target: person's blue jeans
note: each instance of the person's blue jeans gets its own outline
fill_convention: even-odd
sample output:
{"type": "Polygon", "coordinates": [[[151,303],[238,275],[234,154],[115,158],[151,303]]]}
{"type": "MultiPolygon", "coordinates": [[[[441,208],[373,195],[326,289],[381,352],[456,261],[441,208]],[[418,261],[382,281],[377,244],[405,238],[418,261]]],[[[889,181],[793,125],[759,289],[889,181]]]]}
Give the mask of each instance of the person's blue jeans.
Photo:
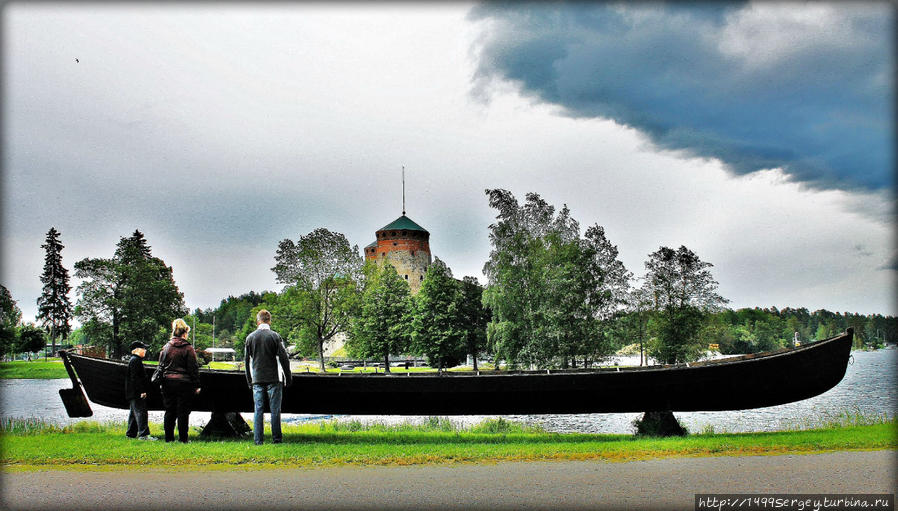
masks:
{"type": "Polygon", "coordinates": [[[274,383],[270,384],[253,384],[254,412],[254,421],[253,426],[255,444],[262,444],[264,431],[264,416],[266,399],[269,405],[271,417],[270,417],[272,441],[274,443],[281,443],[282,439],[280,419],[280,412],[282,397],[282,389],[283,387],[281,383],[274,383]]]}

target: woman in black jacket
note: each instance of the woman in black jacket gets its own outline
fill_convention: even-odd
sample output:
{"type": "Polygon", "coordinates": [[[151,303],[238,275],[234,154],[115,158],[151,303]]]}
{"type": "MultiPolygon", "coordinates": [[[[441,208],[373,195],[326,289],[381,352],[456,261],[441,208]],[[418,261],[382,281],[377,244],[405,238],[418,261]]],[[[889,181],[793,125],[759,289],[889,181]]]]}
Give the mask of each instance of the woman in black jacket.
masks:
{"type": "Polygon", "coordinates": [[[191,407],[194,396],[200,393],[199,366],[194,348],[187,340],[191,328],[180,318],[173,321],[172,326],[172,338],[165,346],[160,354],[159,363],[163,370],[162,396],[163,394],[165,442],[174,441],[174,426],[177,418],[179,442],[188,443],[188,424],[191,407]]]}

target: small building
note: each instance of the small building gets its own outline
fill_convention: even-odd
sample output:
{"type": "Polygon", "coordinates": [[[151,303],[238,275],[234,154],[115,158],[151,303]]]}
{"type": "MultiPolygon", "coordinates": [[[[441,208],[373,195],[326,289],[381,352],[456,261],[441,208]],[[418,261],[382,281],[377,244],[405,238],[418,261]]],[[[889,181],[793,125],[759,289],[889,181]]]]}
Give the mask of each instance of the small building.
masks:
{"type": "Polygon", "coordinates": [[[216,355],[222,355],[227,360],[229,357],[231,361],[235,361],[236,351],[232,348],[206,348],[204,351],[211,354],[213,362],[216,360],[216,355]]]}

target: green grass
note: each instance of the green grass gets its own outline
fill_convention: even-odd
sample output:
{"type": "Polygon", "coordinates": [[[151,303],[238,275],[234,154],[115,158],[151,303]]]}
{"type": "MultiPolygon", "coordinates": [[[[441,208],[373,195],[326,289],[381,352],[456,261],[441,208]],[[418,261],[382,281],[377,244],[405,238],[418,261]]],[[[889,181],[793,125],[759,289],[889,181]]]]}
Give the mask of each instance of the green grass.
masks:
{"type": "Polygon", "coordinates": [[[236,370],[234,363],[230,362],[218,361],[214,361],[202,367],[205,369],[222,370],[236,370]]]}
{"type": "Polygon", "coordinates": [[[4,362],[0,363],[0,379],[52,379],[69,378],[62,362],[58,359],[51,359],[45,363],[43,360],[37,361],[22,361],[4,362]]]}
{"type": "MultiPolygon", "coordinates": [[[[284,444],[256,446],[249,440],[202,441],[194,427],[189,445],[142,442],[125,438],[125,423],[83,422],[63,427],[31,419],[7,419],[0,424],[0,448],[3,470],[39,468],[141,467],[177,467],[181,466],[278,468],[344,465],[407,465],[441,463],[492,463],[505,461],[572,460],[630,461],[654,458],[704,456],[733,456],[898,448],[898,431],[894,418],[853,425],[849,420],[817,429],[761,433],[705,433],[682,438],[641,438],[630,435],[548,433],[540,429],[499,419],[489,420],[469,428],[461,428],[445,418],[432,418],[420,425],[403,424],[392,426],[354,422],[327,422],[284,426],[284,444]]],[[[151,424],[153,434],[161,434],[160,424],[151,424]]]]}

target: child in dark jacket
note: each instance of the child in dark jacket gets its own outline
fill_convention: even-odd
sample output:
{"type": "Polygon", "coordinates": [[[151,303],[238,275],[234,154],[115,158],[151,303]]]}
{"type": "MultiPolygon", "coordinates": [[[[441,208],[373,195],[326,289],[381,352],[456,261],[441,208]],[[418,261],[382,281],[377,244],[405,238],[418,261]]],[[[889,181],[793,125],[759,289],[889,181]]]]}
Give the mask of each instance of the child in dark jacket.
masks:
{"type": "Polygon", "coordinates": [[[141,440],[157,440],[150,436],[148,424],[147,399],[147,393],[150,386],[143,364],[143,359],[146,355],[146,345],[138,340],[130,344],[131,354],[125,386],[125,397],[130,401],[130,410],[126,435],[130,438],[137,438],[141,440]]]}

